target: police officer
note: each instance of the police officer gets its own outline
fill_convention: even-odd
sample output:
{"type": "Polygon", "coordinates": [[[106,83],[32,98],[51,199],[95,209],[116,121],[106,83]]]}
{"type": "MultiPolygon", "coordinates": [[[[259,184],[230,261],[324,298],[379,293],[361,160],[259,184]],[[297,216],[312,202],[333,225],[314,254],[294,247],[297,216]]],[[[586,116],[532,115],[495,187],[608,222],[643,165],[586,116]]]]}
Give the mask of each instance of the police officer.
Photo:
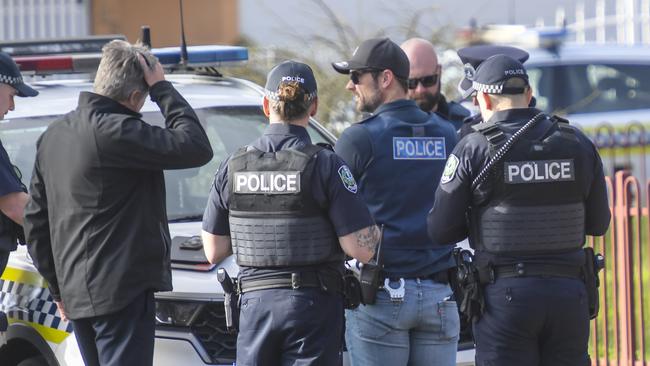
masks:
{"type": "MultiPolygon", "coordinates": [[[[11,162],[5,149],[0,142],[0,268],[0,276],[3,272],[8,262],[9,253],[17,248],[18,236],[22,237],[22,226],[25,206],[28,200],[27,190],[21,180],[21,173],[11,162]]],[[[15,109],[14,97],[32,97],[38,95],[38,92],[24,83],[17,65],[8,54],[0,51],[0,121],[7,113],[15,109]]],[[[6,330],[7,326],[5,314],[0,312],[0,334],[6,330]]]]}
{"type": "Polygon", "coordinates": [[[343,324],[342,276],[344,253],[365,263],[373,256],[379,233],[369,212],[358,191],[358,186],[349,169],[340,158],[327,148],[312,144],[306,127],[317,110],[317,84],[309,65],[287,60],[273,68],[268,75],[262,108],[271,121],[262,137],[236,152],[224,162],[215,178],[203,219],[203,241],[207,259],[216,264],[233,252],[240,267],[239,284],[241,295],[239,334],[237,344],[237,365],[336,365],[341,363],[343,324]]]}
{"type": "Polygon", "coordinates": [[[370,117],[346,129],[336,143],[335,150],[348,163],[355,178],[359,180],[359,191],[366,201],[378,224],[385,225],[381,252],[384,260],[384,269],[380,283],[383,289],[377,293],[375,304],[368,304],[346,312],[346,340],[352,365],[451,365],[455,365],[459,328],[459,318],[456,303],[450,300],[451,290],[448,283],[447,270],[453,266],[452,245],[438,246],[427,237],[425,216],[433,202],[435,189],[441,177],[447,155],[456,143],[455,127],[437,115],[423,112],[414,101],[406,98],[409,73],[409,61],[403,50],[388,38],[377,38],[364,41],[348,61],[333,63],[334,70],[351,76],[346,88],[353,93],[359,111],[374,113],[370,117]]]}
{"type": "Polygon", "coordinates": [[[528,107],[532,95],[526,71],[520,61],[504,55],[495,55],[482,62],[471,79],[484,123],[474,127],[478,131],[464,137],[450,155],[428,219],[429,233],[436,243],[456,242],[469,235],[470,243],[475,250],[475,262],[484,291],[485,311],[474,325],[477,365],[585,366],[590,364],[587,348],[589,333],[589,312],[585,287],[580,270],[585,261],[583,246],[586,235],[603,235],[608,227],[610,216],[601,159],[594,145],[582,132],[557,117],[550,118],[536,109],[528,107]],[[496,163],[490,168],[491,158],[496,163]]]}
{"type": "MultiPolygon", "coordinates": [[[[529,58],[529,54],[525,51],[515,47],[507,46],[485,45],[478,45],[459,49],[457,53],[464,66],[464,77],[459,81],[458,90],[461,96],[461,101],[470,98],[473,91],[472,87],[472,83],[470,79],[480,64],[485,60],[493,55],[502,54],[519,60],[523,64],[529,58]]],[[[480,112],[474,115],[466,117],[459,129],[459,139],[470,133],[475,132],[471,127],[483,121],[480,112]]],[[[532,98],[530,107],[534,107],[534,98],[532,98]]],[[[477,101],[473,101],[475,106],[477,101]]]]}
{"type": "Polygon", "coordinates": [[[470,111],[458,103],[453,101],[448,101],[441,92],[441,87],[442,67],[438,62],[438,58],[432,43],[424,39],[418,38],[412,38],[402,43],[401,47],[408,57],[410,65],[410,70],[408,82],[408,94],[409,98],[415,100],[419,107],[426,112],[434,112],[453,124],[456,131],[460,128],[464,119],[470,116],[470,111]]]}

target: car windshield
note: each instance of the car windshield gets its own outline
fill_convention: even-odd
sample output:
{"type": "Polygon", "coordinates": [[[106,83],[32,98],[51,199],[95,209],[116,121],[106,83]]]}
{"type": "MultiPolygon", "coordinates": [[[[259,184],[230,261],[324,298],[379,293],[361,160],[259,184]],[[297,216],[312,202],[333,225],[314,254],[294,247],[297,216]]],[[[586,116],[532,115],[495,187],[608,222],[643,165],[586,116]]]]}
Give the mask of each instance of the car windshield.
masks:
{"type": "MultiPolygon", "coordinates": [[[[213,159],[203,167],[189,169],[165,171],[167,212],[170,221],[193,221],[200,220],[203,212],[214,176],[223,160],[239,147],[249,143],[260,136],[268,123],[260,106],[239,106],[235,107],[218,107],[195,109],[210,140],[214,155],[213,159]]],[[[12,161],[21,170],[23,183],[29,186],[35,157],[37,139],[52,121],[56,120],[59,116],[33,117],[4,120],[0,125],[0,139],[12,161]]],[[[162,126],[165,121],[159,112],[143,112],[143,120],[153,124],[162,126]]],[[[311,125],[308,131],[313,142],[328,142],[327,138],[311,125]]]]}
{"type": "Polygon", "coordinates": [[[527,68],[534,94],[537,99],[537,107],[550,113],[571,114],[609,112],[626,110],[647,109],[650,104],[650,76],[647,65],[586,63],[585,64],[534,66],[527,68]]]}

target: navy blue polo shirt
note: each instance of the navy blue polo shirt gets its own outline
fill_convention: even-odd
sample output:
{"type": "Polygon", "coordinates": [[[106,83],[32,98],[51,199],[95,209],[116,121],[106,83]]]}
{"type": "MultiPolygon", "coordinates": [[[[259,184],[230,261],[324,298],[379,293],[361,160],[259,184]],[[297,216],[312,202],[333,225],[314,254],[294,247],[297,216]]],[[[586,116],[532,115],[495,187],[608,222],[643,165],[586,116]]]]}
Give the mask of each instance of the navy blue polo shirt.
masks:
{"type": "Polygon", "coordinates": [[[18,192],[24,192],[22,185],[17,175],[14,167],[9,158],[8,154],[5,149],[0,142],[0,197],[11,193],[18,192]]]}
{"type": "MultiPolygon", "coordinates": [[[[14,166],[11,162],[4,147],[0,142],[0,196],[4,196],[16,192],[26,192],[17,174],[14,166]]],[[[15,241],[7,240],[6,235],[10,234],[12,228],[4,224],[0,226],[0,237],[3,238],[0,242],[0,251],[11,251],[16,249],[17,244],[15,241]]],[[[0,213],[3,216],[0,222],[9,224],[11,220],[7,217],[0,213]]],[[[0,275],[2,272],[3,268],[0,268],[0,275]]]]}
{"type": "Polygon", "coordinates": [[[377,223],[385,226],[382,247],[385,270],[390,276],[401,277],[426,276],[453,266],[452,245],[438,245],[427,236],[426,216],[433,203],[435,191],[442,175],[447,157],[456,144],[456,132],[452,124],[437,115],[424,112],[411,100],[403,99],[381,105],[372,116],[346,129],[336,143],[335,150],[348,164],[359,185],[359,189],[377,223]]]}
{"type": "MultiPolygon", "coordinates": [[[[324,149],[317,154],[316,168],[312,177],[311,189],[316,201],[327,214],[332,223],[337,236],[341,237],[372,225],[374,221],[361,195],[356,193],[356,188],[344,183],[342,177],[338,174],[340,168],[345,165],[344,161],[330,150],[324,149]]],[[[221,165],[212,186],[203,218],[203,230],[213,234],[225,236],[230,235],[230,230],[228,218],[228,203],[230,194],[228,180],[228,158],[221,165]]],[[[311,140],[306,129],[300,126],[281,123],[271,123],[261,137],[249,145],[262,151],[269,152],[294,148],[311,144],[311,140]]],[[[242,272],[249,274],[255,271],[243,268],[242,272]]],[[[273,269],[277,272],[282,269],[273,269]]]]}

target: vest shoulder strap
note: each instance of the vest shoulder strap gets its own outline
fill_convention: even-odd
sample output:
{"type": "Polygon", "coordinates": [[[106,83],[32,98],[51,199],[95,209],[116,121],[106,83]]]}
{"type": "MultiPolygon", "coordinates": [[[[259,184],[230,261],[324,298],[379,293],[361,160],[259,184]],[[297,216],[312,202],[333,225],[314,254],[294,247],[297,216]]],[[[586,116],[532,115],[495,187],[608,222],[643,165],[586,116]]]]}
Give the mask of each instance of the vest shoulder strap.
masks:
{"type": "Polygon", "coordinates": [[[482,135],[486,138],[489,145],[489,150],[491,155],[492,155],[507,141],[505,133],[494,123],[487,123],[483,122],[472,126],[474,130],[482,135]]]}

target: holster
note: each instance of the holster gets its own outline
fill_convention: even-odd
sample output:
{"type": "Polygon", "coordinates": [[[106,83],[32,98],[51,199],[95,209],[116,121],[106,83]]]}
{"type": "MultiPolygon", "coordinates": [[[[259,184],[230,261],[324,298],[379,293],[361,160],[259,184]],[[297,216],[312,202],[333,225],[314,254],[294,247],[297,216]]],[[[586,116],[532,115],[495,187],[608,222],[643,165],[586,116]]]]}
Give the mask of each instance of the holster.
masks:
{"type": "Polygon", "coordinates": [[[343,277],[343,291],[344,305],[345,309],[355,309],[361,304],[362,300],[362,296],[361,285],[359,280],[352,271],[346,269],[345,273],[343,277]]]}
{"type": "Polygon", "coordinates": [[[600,254],[595,254],[593,248],[587,247],[584,248],[585,258],[585,262],[582,268],[583,274],[583,279],[586,287],[589,309],[590,319],[593,319],[597,317],[599,312],[599,294],[598,290],[600,283],[598,275],[599,271],[604,268],[604,257],[600,254]]]}
{"type": "Polygon", "coordinates": [[[237,333],[239,328],[239,301],[240,295],[236,292],[231,293],[224,293],[224,307],[226,318],[226,324],[228,332],[233,333],[237,333]]]}
{"type": "Polygon", "coordinates": [[[459,305],[459,309],[462,316],[473,322],[477,322],[485,311],[485,301],[484,297],[483,284],[480,283],[478,271],[473,262],[473,254],[469,251],[458,248],[454,250],[453,254],[456,261],[455,278],[451,281],[452,289],[459,305]]]}

